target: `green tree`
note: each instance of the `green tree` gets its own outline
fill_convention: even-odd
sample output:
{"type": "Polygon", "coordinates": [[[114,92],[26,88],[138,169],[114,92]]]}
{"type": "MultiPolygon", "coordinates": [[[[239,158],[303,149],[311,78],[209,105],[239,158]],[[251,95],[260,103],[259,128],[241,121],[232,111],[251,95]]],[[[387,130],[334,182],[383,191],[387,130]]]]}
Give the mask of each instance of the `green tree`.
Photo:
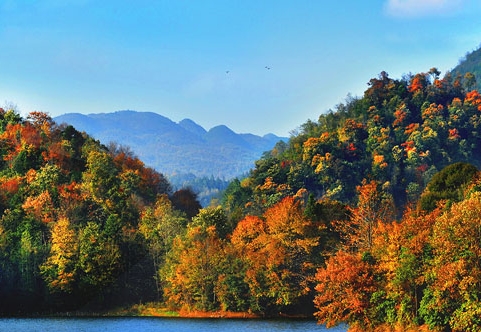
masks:
{"type": "Polygon", "coordinates": [[[145,238],[155,273],[154,277],[156,281],[158,296],[160,299],[161,289],[161,282],[159,274],[159,270],[165,262],[165,256],[172,248],[174,238],[184,233],[187,223],[187,219],[185,214],[173,208],[172,204],[166,195],[161,195],[157,200],[154,207],[146,209],[141,218],[139,225],[140,232],[145,238]]]}
{"type": "Polygon", "coordinates": [[[15,108],[17,107],[9,107],[5,110],[4,108],[0,108],[0,133],[3,133],[6,129],[8,124],[18,124],[22,122],[22,118],[18,112],[15,108]]]}
{"type": "Polygon", "coordinates": [[[111,156],[107,152],[94,148],[90,151],[89,151],[86,158],[87,162],[87,168],[83,175],[83,183],[85,187],[95,201],[108,207],[112,207],[114,203],[111,199],[119,193],[119,180],[117,177],[119,171],[116,167],[111,156]]]}
{"type": "Polygon", "coordinates": [[[116,279],[120,271],[121,265],[121,255],[120,248],[112,238],[108,238],[102,231],[98,223],[88,222],[86,226],[79,231],[79,269],[80,287],[89,295],[95,294],[113,283],[116,279]]]}
{"type": "Polygon", "coordinates": [[[432,211],[440,201],[445,201],[458,202],[463,198],[465,186],[470,183],[478,172],[477,168],[473,165],[467,163],[459,162],[460,163],[455,163],[444,168],[433,176],[426,189],[421,196],[419,203],[419,207],[423,210],[428,211],[432,211]]]}
{"type": "Polygon", "coordinates": [[[231,233],[233,229],[232,225],[228,225],[228,219],[221,205],[216,207],[210,207],[202,209],[199,212],[192,220],[192,224],[195,226],[200,226],[203,228],[207,228],[214,225],[218,235],[221,239],[226,239],[227,235],[231,233]]]}

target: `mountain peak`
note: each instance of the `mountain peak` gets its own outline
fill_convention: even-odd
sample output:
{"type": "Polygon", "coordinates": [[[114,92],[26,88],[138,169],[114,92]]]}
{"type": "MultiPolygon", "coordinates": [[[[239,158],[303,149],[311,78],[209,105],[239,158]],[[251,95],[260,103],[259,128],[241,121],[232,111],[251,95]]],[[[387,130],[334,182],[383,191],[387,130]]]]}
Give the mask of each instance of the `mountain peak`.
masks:
{"type": "Polygon", "coordinates": [[[200,137],[203,137],[207,132],[204,128],[193,121],[194,120],[188,119],[183,119],[183,120],[179,122],[179,126],[180,126],[186,130],[200,137]]]}

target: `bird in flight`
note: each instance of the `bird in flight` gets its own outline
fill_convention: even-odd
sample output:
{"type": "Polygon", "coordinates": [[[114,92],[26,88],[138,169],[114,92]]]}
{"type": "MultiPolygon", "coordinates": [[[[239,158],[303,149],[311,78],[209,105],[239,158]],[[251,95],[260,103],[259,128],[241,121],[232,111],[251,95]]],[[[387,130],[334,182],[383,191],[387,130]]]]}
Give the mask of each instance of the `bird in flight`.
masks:
{"type": "Polygon", "coordinates": [[[266,66],[265,65],[265,69],[270,70],[271,68],[272,67],[266,66]]]}

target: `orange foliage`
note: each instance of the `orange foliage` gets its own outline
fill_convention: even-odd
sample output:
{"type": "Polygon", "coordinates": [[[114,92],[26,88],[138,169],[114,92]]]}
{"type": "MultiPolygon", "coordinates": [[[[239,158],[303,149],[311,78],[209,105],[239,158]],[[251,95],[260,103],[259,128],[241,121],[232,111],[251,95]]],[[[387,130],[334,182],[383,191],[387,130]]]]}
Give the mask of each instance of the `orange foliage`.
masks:
{"type": "Polygon", "coordinates": [[[143,168],[145,166],[143,162],[139,159],[130,155],[129,154],[124,152],[119,152],[121,153],[116,154],[113,159],[115,164],[118,168],[122,167],[125,171],[125,169],[139,170],[143,168]]]}
{"type": "Polygon", "coordinates": [[[413,123],[409,124],[409,125],[405,127],[405,131],[403,132],[407,135],[409,135],[413,132],[417,130],[418,130],[419,126],[419,123],[413,123]]]}
{"type": "Polygon", "coordinates": [[[423,110],[422,115],[423,120],[429,119],[432,120],[438,117],[443,115],[443,111],[444,109],[443,105],[437,105],[433,103],[423,110]]]}
{"type": "Polygon", "coordinates": [[[326,261],[326,267],[318,270],[315,278],[318,283],[316,287],[317,295],[314,300],[315,307],[318,310],[315,315],[319,322],[329,327],[346,322],[361,322],[368,327],[369,321],[367,311],[370,305],[370,296],[376,289],[371,266],[362,260],[360,252],[352,254],[340,251],[326,261]]]}
{"type": "Polygon", "coordinates": [[[409,92],[413,93],[419,91],[423,89],[423,82],[420,76],[416,75],[412,80],[411,83],[408,88],[409,92]]]}
{"type": "Polygon", "coordinates": [[[445,80],[435,79],[433,83],[434,86],[438,89],[443,89],[445,84],[445,80]]]}
{"type": "Polygon", "coordinates": [[[49,147],[48,151],[42,151],[42,156],[45,162],[53,161],[55,165],[59,166],[59,168],[64,169],[68,169],[68,163],[71,157],[69,152],[65,148],[62,142],[53,142],[49,147]]]}
{"type": "Polygon", "coordinates": [[[37,111],[33,111],[28,114],[27,119],[32,125],[49,137],[50,137],[51,132],[54,125],[54,122],[50,116],[46,113],[37,111]]]}
{"type": "Polygon", "coordinates": [[[375,154],[373,157],[373,164],[379,166],[382,170],[382,168],[386,168],[388,165],[386,161],[385,163],[385,159],[383,155],[375,154]]]}
{"type": "Polygon", "coordinates": [[[12,178],[1,178],[0,181],[0,197],[2,201],[6,201],[10,195],[13,195],[17,193],[23,180],[22,177],[14,177],[12,178]]]}
{"type": "Polygon", "coordinates": [[[402,107],[398,108],[394,113],[395,118],[393,122],[393,126],[402,126],[404,122],[407,117],[407,113],[405,110],[405,106],[403,103],[402,107]]]}
{"type": "Polygon", "coordinates": [[[262,238],[266,231],[266,225],[264,221],[260,218],[256,216],[247,216],[242,220],[240,221],[235,229],[232,234],[231,239],[232,244],[237,248],[242,255],[249,254],[249,255],[253,253],[259,249],[258,239],[262,238]]]}
{"type": "Polygon", "coordinates": [[[451,209],[438,218],[434,228],[434,236],[436,240],[434,244],[437,257],[437,265],[439,269],[435,274],[437,278],[435,285],[442,290],[448,290],[455,293],[464,291],[458,288],[465,282],[468,284],[474,282],[470,287],[477,292],[481,292],[480,283],[481,285],[481,231],[480,227],[481,221],[481,193],[472,194],[472,197],[453,205],[451,209]],[[470,280],[473,276],[475,280],[470,280]]]}
{"type": "Polygon", "coordinates": [[[15,177],[11,178],[2,178],[0,181],[0,190],[6,192],[10,194],[14,194],[17,192],[22,181],[22,177],[15,177]]]}
{"type": "MultiPolygon", "coordinates": [[[[395,279],[402,262],[401,256],[408,253],[415,256],[419,263],[431,239],[432,232],[432,228],[439,214],[438,209],[427,215],[417,215],[410,209],[407,210],[401,222],[381,223],[377,225],[373,242],[373,253],[377,259],[377,271],[383,274],[387,281],[386,290],[392,292],[399,294],[406,293],[411,295],[410,288],[415,286],[399,283],[399,279],[395,279]]],[[[417,285],[421,285],[424,281],[423,271],[412,271],[414,276],[413,280],[406,280],[403,282],[417,285]]]]}
{"type": "Polygon", "coordinates": [[[374,231],[378,223],[386,222],[390,222],[395,219],[395,209],[393,200],[391,196],[379,190],[378,185],[375,181],[368,182],[364,180],[361,186],[357,186],[359,197],[358,203],[356,207],[350,209],[352,216],[350,222],[336,222],[335,226],[345,241],[346,248],[350,248],[355,250],[364,251],[369,251],[372,247],[374,231]]]}
{"type": "Polygon", "coordinates": [[[288,184],[277,184],[274,182],[272,177],[267,177],[263,185],[260,185],[255,188],[258,190],[265,191],[269,191],[282,192],[288,190],[289,188],[288,184]]]}
{"type": "Polygon", "coordinates": [[[62,202],[76,202],[74,201],[80,202],[83,198],[81,191],[81,185],[80,185],[74,181],[69,184],[66,184],[59,186],[59,195],[62,200],[62,202]]]}
{"type": "Polygon", "coordinates": [[[0,135],[0,140],[6,143],[9,148],[10,152],[4,156],[4,160],[12,160],[18,153],[24,149],[31,147],[38,150],[41,145],[42,139],[40,133],[34,126],[29,123],[23,124],[8,124],[6,128],[5,132],[0,135]]]}
{"type": "Polygon", "coordinates": [[[478,110],[481,111],[481,97],[480,93],[476,90],[473,90],[473,91],[466,93],[465,99],[464,102],[472,105],[477,107],[478,110]]]}
{"type": "Polygon", "coordinates": [[[344,126],[344,129],[347,130],[357,130],[362,129],[364,128],[364,124],[360,122],[358,122],[353,119],[346,119],[344,126]]]}
{"type": "Polygon", "coordinates": [[[303,144],[304,149],[308,149],[309,150],[316,147],[316,146],[320,143],[321,139],[316,137],[309,137],[303,144]]]}
{"type": "Polygon", "coordinates": [[[313,249],[318,243],[318,238],[312,235],[314,226],[303,214],[301,203],[293,197],[286,197],[280,202],[265,211],[263,219],[253,216],[247,216],[238,224],[232,235],[231,242],[247,262],[248,266],[246,273],[246,279],[254,296],[272,298],[277,305],[287,305],[295,302],[298,298],[307,294],[310,290],[310,273],[312,273],[313,265],[310,258],[313,249]]]}
{"type": "Polygon", "coordinates": [[[455,128],[451,129],[449,129],[449,134],[448,139],[455,140],[461,138],[460,134],[459,136],[459,131],[455,128]]]}
{"type": "Polygon", "coordinates": [[[37,219],[45,223],[51,223],[54,219],[54,208],[52,200],[49,191],[45,191],[38,195],[34,197],[30,196],[26,199],[22,206],[23,209],[29,214],[30,214],[37,219]]]}
{"type": "Polygon", "coordinates": [[[401,144],[402,147],[403,145],[405,152],[409,155],[411,153],[415,153],[416,151],[416,147],[414,145],[414,141],[408,141],[401,144]]]}

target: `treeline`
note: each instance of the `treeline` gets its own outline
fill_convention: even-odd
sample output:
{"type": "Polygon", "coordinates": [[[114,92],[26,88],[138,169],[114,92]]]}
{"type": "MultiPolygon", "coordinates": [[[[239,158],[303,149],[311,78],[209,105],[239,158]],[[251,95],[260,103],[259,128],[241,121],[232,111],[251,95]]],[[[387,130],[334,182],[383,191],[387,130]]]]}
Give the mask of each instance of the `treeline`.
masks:
{"type": "Polygon", "coordinates": [[[155,300],[174,310],[227,311],[253,312],[262,315],[315,315],[319,321],[331,325],[346,321],[353,330],[426,328],[462,331],[479,330],[481,283],[479,241],[479,175],[481,140],[481,96],[473,87],[473,76],[443,76],[434,68],[428,72],[392,79],[384,72],[371,80],[363,97],[349,99],[315,121],[307,121],[287,142],[280,142],[260,159],[245,179],[231,181],[219,203],[202,209],[193,192],[184,188],[173,193],[169,183],[162,175],[147,167],[127,149],[113,145],[105,146],[71,127],[56,124],[44,113],[33,113],[24,120],[13,111],[1,111],[0,232],[0,293],[3,299],[0,310],[5,313],[70,310],[92,310],[155,300]]]}

